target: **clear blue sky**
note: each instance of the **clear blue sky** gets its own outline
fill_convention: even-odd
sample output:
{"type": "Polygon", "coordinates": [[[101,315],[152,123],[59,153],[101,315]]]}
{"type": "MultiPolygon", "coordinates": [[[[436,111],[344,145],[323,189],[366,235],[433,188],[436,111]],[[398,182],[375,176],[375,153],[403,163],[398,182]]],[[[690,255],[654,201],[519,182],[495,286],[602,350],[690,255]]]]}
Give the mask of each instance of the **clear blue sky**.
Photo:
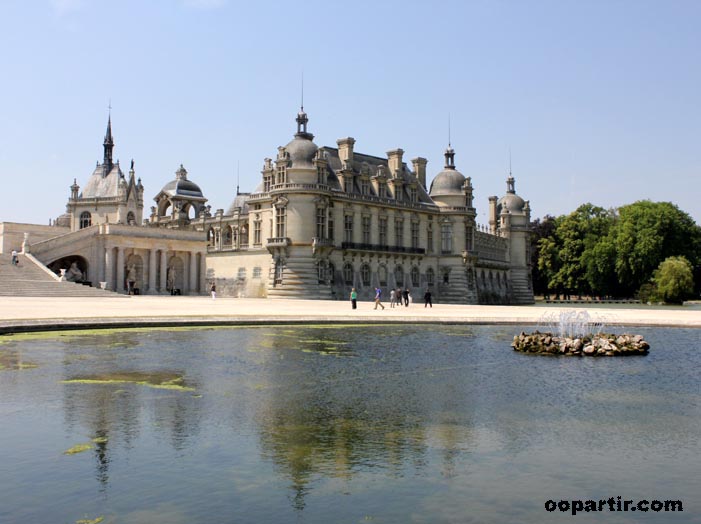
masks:
{"type": "Polygon", "coordinates": [[[380,156],[400,146],[407,158],[428,157],[428,182],[443,166],[450,114],[457,169],[474,180],[478,221],[485,223],[489,195],[505,193],[510,151],[517,192],[531,202],[533,218],[568,213],[586,201],[609,208],[642,199],[673,202],[701,223],[701,2],[680,0],[424,1],[287,2],[216,0],[0,0],[0,165],[4,195],[0,220],[45,223],[63,213],[74,177],[82,187],[100,159],[110,99],[116,155],[126,169],[132,157],[145,187],[146,217],[153,198],[182,162],[214,208],[227,208],[235,195],[237,164],[242,192],[256,188],[263,162],[291,139],[300,100],[300,76],[304,70],[304,103],[317,144],[334,146],[339,137],[354,136],[357,151],[380,156]]]}

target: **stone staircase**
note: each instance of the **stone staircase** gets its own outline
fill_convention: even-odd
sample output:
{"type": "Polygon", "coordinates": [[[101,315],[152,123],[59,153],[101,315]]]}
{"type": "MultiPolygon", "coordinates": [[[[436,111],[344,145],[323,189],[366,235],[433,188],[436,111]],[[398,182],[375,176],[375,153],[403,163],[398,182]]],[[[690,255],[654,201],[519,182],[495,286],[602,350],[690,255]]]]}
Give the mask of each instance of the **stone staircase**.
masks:
{"type": "Polygon", "coordinates": [[[448,285],[442,284],[442,275],[436,275],[439,280],[437,287],[438,294],[434,294],[433,299],[434,303],[451,304],[478,304],[478,298],[475,290],[469,288],[467,276],[463,268],[453,268],[450,274],[450,282],[448,285]]]}
{"type": "Polygon", "coordinates": [[[314,258],[310,255],[306,256],[302,255],[287,259],[287,263],[283,271],[283,283],[273,287],[275,267],[273,262],[270,268],[270,283],[267,292],[268,298],[283,299],[285,298],[298,299],[328,300],[332,299],[331,289],[328,285],[318,283],[318,273],[316,267],[314,258]]]}
{"type": "Polygon", "coordinates": [[[47,268],[39,263],[32,257],[19,254],[19,265],[15,266],[11,265],[11,254],[0,254],[0,296],[35,297],[123,297],[124,295],[80,284],[59,281],[56,277],[52,276],[47,268]]]}

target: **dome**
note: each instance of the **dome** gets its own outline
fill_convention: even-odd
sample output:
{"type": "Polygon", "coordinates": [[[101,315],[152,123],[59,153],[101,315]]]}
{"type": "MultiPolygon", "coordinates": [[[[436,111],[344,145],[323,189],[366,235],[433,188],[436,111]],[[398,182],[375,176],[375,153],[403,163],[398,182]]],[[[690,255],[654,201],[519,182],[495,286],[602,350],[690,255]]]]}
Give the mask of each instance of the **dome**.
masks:
{"type": "Polygon", "coordinates": [[[235,214],[239,209],[241,213],[248,213],[248,206],[247,201],[249,197],[249,194],[237,194],[233,201],[227,210],[226,215],[231,215],[235,214]]]}
{"type": "Polygon", "coordinates": [[[452,168],[446,168],[439,173],[433,180],[430,187],[429,196],[454,195],[462,195],[463,191],[462,187],[466,179],[460,172],[452,168]]]}
{"type": "Polygon", "coordinates": [[[199,186],[193,182],[186,179],[175,179],[165,185],[162,189],[162,191],[170,196],[175,196],[198,197],[203,198],[202,192],[199,186]]]}
{"type": "Polygon", "coordinates": [[[285,149],[289,156],[291,168],[314,168],[313,160],[318,150],[318,147],[312,140],[298,136],[294,136],[296,137],[286,145],[285,149]]]}
{"type": "Polygon", "coordinates": [[[514,193],[508,193],[499,199],[497,203],[497,214],[501,214],[502,211],[506,209],[511,213],[522,213],[525,205],[525,201],[519,196],[514,193]]]}

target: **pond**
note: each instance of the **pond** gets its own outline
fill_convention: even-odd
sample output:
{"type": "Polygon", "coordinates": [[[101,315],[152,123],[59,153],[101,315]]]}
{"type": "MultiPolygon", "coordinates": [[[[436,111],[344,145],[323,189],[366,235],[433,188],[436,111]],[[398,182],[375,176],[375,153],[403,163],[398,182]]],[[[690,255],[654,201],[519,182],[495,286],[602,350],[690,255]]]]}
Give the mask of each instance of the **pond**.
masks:
{"type": "MultiPolygon", "coordinates": [[[[2,459],[0,463],[0,523],[288,523],[416,523],[565,522],[572,514],[544,511],[546,500],[682,500],[684,513],[646,512],[644,522],[699,522],[701,483],[701,407],[699,331],[688,329],[618,329],[643,334],[653,348],[648,356],[617,358],[569,358],[517,354],[508,347],[514,334],[525,328],[510,326],[300,326],[76,332],[0,337],[0,402],[2,459]]],[[[608,511],[580,518],[589,521],[640,522],[641,513],[608,511]]]]}

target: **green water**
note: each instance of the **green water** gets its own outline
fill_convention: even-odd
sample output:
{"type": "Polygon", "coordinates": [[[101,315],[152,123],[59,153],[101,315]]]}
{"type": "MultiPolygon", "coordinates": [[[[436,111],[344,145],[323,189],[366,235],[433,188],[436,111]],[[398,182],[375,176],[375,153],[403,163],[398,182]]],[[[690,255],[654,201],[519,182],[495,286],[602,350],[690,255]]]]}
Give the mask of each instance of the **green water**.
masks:
{"type": "Polygon", "coordinates": [[[275,327],[227,329],[151,330],[0,338],[0,523],[72,523],[102,518],[104,523],[408,523],[555,522],[700,522],[701,412],[699,330],[634,329],[652,344],[649,356],[605,359],[530,356],[514,353],[508,345],[518,326],[431,326],[275,327]],[[605,512],[578,516],[544,510],[546,500],[605,499],[621,495],[625,499],[682,500],[684,513],[605,512]]]}

